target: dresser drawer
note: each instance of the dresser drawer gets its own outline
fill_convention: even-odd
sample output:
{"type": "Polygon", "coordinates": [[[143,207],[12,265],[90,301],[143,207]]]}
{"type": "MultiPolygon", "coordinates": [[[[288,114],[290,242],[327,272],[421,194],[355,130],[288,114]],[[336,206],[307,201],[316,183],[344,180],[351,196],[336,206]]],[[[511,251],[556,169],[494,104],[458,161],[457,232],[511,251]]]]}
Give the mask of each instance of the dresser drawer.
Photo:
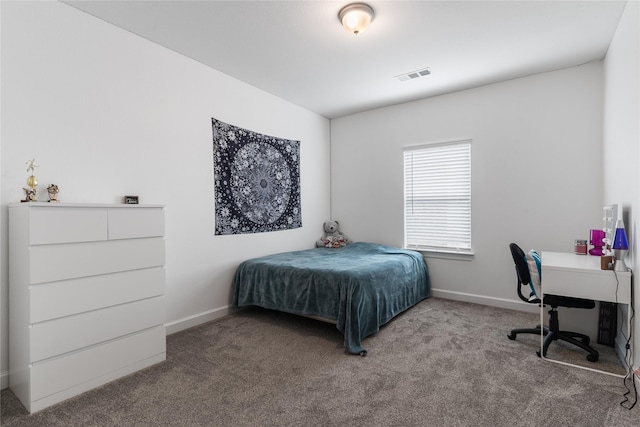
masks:
{"type": "Polygon", "coordinates": [[[72,207],[52,206],[50,207],[37,207],[29,211],[29,243],[33,245],[98,241],[107,240],[107,210],[103,208],[84,208],[72,207]]]}
{"type": "Polygon", "coordinates": [[[31,334],[31,362],[35,362],[94,345],[149,328],[164,324],[164,297],[155,297],[153,298],[61,318],[32,325],[31,334]]]}
{"type": "MultiPolygon", "coordinates": [[[[31,401],[34,402],[54,394],[90,382],[94,382],[101,377],[113,378],[112,373],[119,371],[126,371],[129,366],[139,364],[143,361],[166,353],[165,334],[164,326],[160,326],[97,346],[78,352],[32,365],[30,369],[31,385],[31,401]]],[[[107,381],[97,381],[102,384],[107,381]]]]}
{"type": "Polygon", "coordinates": [[[163,267],[156,267],[146,269],[136,270],[97,276],[93,276],[35,285],[30,285],[30,323],[35,323],[134,301],[157,296],[164,294],[165,282],[165,271],[163,267]]]}
{"type": "Polygon", "coordinates": [[[108,209],[108,239],[120,239],[164,236],[164,209],[160,208],[149,208],[121,207],[108,209]]]}
{"type": "Polygon", "coordinates": [[[30,250],[30,283],[35,284],[124,271],[148,268],[164,265],[165,257],[164,238],[149,238],[147,239],[137,239],[82,243],[70,245],[51,245],[33,246],[30,250]]]}

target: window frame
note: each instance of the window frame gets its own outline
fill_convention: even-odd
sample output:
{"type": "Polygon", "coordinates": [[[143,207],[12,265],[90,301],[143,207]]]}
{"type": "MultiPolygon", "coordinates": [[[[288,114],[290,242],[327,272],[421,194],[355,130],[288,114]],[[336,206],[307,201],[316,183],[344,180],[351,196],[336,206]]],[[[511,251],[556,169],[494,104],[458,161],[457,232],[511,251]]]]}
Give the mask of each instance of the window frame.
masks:
{"type": "MultiPolygon", "coordinates": [[[[474,256],[472,234],[472,193],[471,189],[472,185],[471,163],[472,157],[472,138],[418,144],[403,147],[403,240],[405,248],[421,252],[431,257],[441,258],[470,260],[474,256]],[[432,241],[427,241],[408,243],[408,225],[409,221],[408,212],[409,201],[408,192],[415,188],[415,181],[409,179],[409,174],[413,173],[414,169],[408,170],[408,164],[407,153],[416,153],[423,154],[433,148],[432,158],[441,161],[440,156],[444,153],[442,148],[448,146],[464,147],[464,151],[461,155],[457,149],[454,158],[451,162],[462,161],[465,169],[461,171],[455,169],[451,163],[447,165],[447,171],[456,171],[456,178],[443,183],[450,185],[455,181],[456,190],[463,192],[458,199],[454,198],[449,201],[461,203],[465,215],[463,219],[464,233],[464,241],[462,245],[447,245],[437,244],[432,241]]],[[[453,211],[460,212],[459,208],[453,207],[453,211]]],[[[432,183],[434,187],[440,184],[432,183]]],[[[431,197],[437,197],[433,192],[431,197]]],[[[445,236],[452,232],[445,232],[445,236]]],[[[453,230],[453,226],[449,227],[453,230]]]]}

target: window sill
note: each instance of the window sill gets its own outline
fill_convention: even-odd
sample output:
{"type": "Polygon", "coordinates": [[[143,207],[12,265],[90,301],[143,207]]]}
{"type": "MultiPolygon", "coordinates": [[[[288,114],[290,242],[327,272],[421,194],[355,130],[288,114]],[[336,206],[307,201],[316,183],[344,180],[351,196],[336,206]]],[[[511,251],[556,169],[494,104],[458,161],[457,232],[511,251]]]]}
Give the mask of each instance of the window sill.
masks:
{"type": "Polygon", "coordinates": [[[465,252],[428,249],[418,249],[406,248],[412,250],[419,252],[426,258],[444,259],[466,261],[472,261],[474,257],[474,252],[465,252]]]}

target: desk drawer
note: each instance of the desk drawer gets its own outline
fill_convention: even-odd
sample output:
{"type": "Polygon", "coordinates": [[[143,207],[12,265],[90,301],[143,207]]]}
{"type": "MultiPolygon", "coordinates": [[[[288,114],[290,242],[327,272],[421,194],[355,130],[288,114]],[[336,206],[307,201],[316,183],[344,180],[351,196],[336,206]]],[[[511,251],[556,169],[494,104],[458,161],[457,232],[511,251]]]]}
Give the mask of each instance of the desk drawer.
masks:
{"type": "Polygon", "coordinates": [[[591,272],[584,272],[573,270],[565,270],[550,268],[545,268],[543,263],[541,280],[543,293],[571,297],[589,299],[599,301],[615,302],[626,304],[630,304],[630,292],[628,288],[628,281],[629,272],[618,273],[625,278],[620,277],[617,282],[614,271],[604,271],[595,273],[591,272]]]}

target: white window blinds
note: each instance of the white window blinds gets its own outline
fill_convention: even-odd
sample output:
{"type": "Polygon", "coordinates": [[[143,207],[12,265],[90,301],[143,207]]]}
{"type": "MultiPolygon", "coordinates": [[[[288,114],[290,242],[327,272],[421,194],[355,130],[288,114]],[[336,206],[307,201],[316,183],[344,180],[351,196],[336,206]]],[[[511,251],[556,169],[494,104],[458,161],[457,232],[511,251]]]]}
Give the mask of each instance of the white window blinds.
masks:
{"type": "Polygon", "coordinates": [[[405,248],[466,253],[471,253],[471,140],[451,142],[404,148],[404,190],[405,212],[405,248]]]}

